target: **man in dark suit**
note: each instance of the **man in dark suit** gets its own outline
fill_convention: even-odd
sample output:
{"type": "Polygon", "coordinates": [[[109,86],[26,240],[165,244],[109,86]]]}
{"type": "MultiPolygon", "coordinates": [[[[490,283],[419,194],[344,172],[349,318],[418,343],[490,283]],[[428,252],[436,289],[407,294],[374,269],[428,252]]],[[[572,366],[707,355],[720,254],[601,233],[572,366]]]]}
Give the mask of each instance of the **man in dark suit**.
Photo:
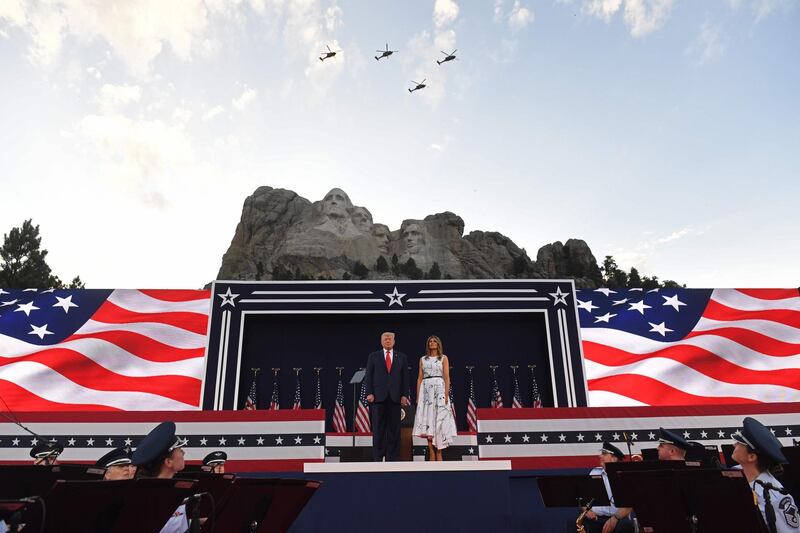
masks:
{"type": "Polygon", "coordinates": [[[391,332],[385,332],[380,336],[383,349],[371,353],[368,358],[364,383],[367,402],[371,404],[371,416],[373,436],[373,459],[377,462],[398,460],[399,454],[400,420],[401,405],[409,405],[409,400],[405,395],[409,387],[409,378],[407,372],[407,359],[405,354],[394,350],[395,334],[391,332]]]}

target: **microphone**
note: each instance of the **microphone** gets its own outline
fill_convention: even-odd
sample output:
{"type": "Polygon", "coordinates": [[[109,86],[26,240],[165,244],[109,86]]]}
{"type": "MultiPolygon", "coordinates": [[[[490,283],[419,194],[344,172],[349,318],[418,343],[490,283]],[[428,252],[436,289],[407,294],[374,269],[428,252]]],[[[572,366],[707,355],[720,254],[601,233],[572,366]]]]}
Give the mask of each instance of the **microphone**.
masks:
{"type": "Polygon", "coordinates": [[[627,432],[623,432],[622,434],[628,450],[629,459],[632,463],[632,452],[630,440],[629,440],[627,432]]]}

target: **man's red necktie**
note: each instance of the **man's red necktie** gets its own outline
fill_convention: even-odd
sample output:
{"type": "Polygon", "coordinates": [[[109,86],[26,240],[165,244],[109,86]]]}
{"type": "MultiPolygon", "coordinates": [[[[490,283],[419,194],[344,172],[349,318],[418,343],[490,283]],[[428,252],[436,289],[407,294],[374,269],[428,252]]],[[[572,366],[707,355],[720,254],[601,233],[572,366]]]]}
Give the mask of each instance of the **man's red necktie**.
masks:
{"type": "Polygon", "coordinates": [[[386,354],[386,360],[385,358],[387,372],[391,373],[391,367],[392,363],[390,353],[387,349],[386,354]]]}

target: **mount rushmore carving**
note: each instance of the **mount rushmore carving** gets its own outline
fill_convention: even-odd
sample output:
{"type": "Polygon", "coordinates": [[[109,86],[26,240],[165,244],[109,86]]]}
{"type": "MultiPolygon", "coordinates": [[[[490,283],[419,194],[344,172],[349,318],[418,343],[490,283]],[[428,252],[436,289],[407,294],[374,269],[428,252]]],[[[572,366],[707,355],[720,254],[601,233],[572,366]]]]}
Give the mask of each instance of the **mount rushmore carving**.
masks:
{"type": "Polygon", "coordinates": [[[593,287],[600,285],[601,276],[595,258],[584,241],[572,239],[563,244],[558,242],[541,247],[534,262],[527,256],[526,252],[500,233],[477,231],[464,235],[464,222],[458,215],[448,212],[427,216],[423,220],[405,219],[399,229],[392,230],[386,225],[374,222],[369,209],[354,205],[344,190],[334,188],[321,200],[313,203],[291,191],[262,186],[245,200],[242,215],[229,249],[224,255],[217,279],[236,280],[303,279],[340,279],[445,278],[464,279],[487,278],[575,278],[578,286],[593,287]]]}

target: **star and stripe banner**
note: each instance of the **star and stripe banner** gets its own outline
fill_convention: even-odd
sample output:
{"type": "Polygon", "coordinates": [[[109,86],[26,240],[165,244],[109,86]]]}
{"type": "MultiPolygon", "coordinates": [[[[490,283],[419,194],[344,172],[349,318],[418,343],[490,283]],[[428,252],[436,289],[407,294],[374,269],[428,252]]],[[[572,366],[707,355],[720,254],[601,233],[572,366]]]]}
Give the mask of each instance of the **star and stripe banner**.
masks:
{"type": "Polygon", "coordinates": [[[474,386],[473,368],[468,366],[468,389],[469,393],[467,403],[466,417],[469,431],[473,432],[477,432],[477,411],[474,386]]]}
{"type": "Polygon", "coordinates": [[[323,409],[322,390],[321,377],[320,375],[322,368],[315,368],[316,378],[316,389],[315,394],[314,409],[323,409]]]}
{"type": "Polygon", "coordinates": [[[281,369],[273,369],[273,388],[271,397],[270,401],[269,410],[280,410],[280,400],[278,378],[278,374],[281,369]]]}
{"type": "Polygon", "coordinates": [[[357,408],[355,425],[356,425],[356,432],[371,432],[371,427],[370,412],[369,405],[366,399],[366,391],[363,381],[360,386],[360,396],[357,408]]]}
{"type": "Polygon", "coordinates": [[[530,375],[531,404],[533,408],[539,408],[543,407],[543,406],[536,379],[535,372],[536,365],[529,365],[530,375]]]}
{"type": "Polygon", "coordinates": [[[252,370],[253,375],[250,388],[247,396],[245,401],[244,410],[257,410],[257,368],[252,370]]]}
{"type": "Polygon", "coordinates": [[[500,392],[496,377],[496,366],[492,365],[490,368],[492,376],[492,386],[490,400],[490,407],[495,408],[503,408],[503,403],[502,396],[500,392]]]}
{"type": "Polygon", "coordinates": [[[301,380],[300,375],[302,369],[297,368],[295,369],[296,375],[296,384],[293,404],[292,409],[294,410],[298,410],[302,409],[301,398],[301,380]]]}
{"type": "Polygon", "coordinates": [[[740,429],[746,416],[754,417],[771,429],[784,446],[791,446],[793,437],[800,435],[800,403],[748,404],[701,406],[574,408],[567,409],[553,408],[494,409],[486,408],[478,410],[478,442],[480,459],[510,459],[514,469],[563,468],[588,468],[597,465],[599,451],[604,441],[613,443],[627,454],[629,442],[632,454],[640,454],[642,449],[658,447],[660,427],[676,431],[688,440],[710,445],[732,444],[731,434],[740,429]]]}
{"type": "Polygon", "coordinates": [[[0,289],[0,394],[11,411],[94,411],[199,410],[207,336],[210,292],[201,290],[134,290],[0,289]]]}
{"type": "Polygon", "coordinates": [[[523,406],[521,401],[521,397],[518,378],[516,372],[517,366],[513,364],[512,368],[513,378],[513,387],[512,408],[522,408],[523,406]]]}
{"type": "Polygon", "coordinates": [[[649,291],[637,289],[578,290],[576,303],[579,310],[590,406],[648,405],[702,405],[707,404],[793,402],[800,401],[800,295],[797,289],[657,289],[649,291]]]}
{"type": "Polygon", "coordinates": [[[333,428],[336,433],[344,433],[347,431],[346,424],[346,417],[344,403],[343,385],[341,372],[343,369],[337,367],[338,375],[338,379],[336,399],[333,416],[333,428]]]}
{"type": "MultiPolygon", "coordinates": [[[[120,412],[16,413],[20,422],[45,439],[57,439],[65,448],[59,459],[63,462],[77,462],[92,463],[113,448],[127,445],[136,448],[145,435],[162,421],[169,420],[176,422],[177,435],[189,441],[184,449],[187,461],[199,463],[209,452],[221,450],[228,454],[226,469],[230,472],[278,471],[302,471],[304,462],[322,462],[324,458],[325,435],[324,430],[324,412],[317,410],[247,411],[157,412],[120,412]]],[[[5,463],[19,463],[30,464],[30,449],[38,438],[3,418],[0,424],[0,459],[5,463]]]]}

